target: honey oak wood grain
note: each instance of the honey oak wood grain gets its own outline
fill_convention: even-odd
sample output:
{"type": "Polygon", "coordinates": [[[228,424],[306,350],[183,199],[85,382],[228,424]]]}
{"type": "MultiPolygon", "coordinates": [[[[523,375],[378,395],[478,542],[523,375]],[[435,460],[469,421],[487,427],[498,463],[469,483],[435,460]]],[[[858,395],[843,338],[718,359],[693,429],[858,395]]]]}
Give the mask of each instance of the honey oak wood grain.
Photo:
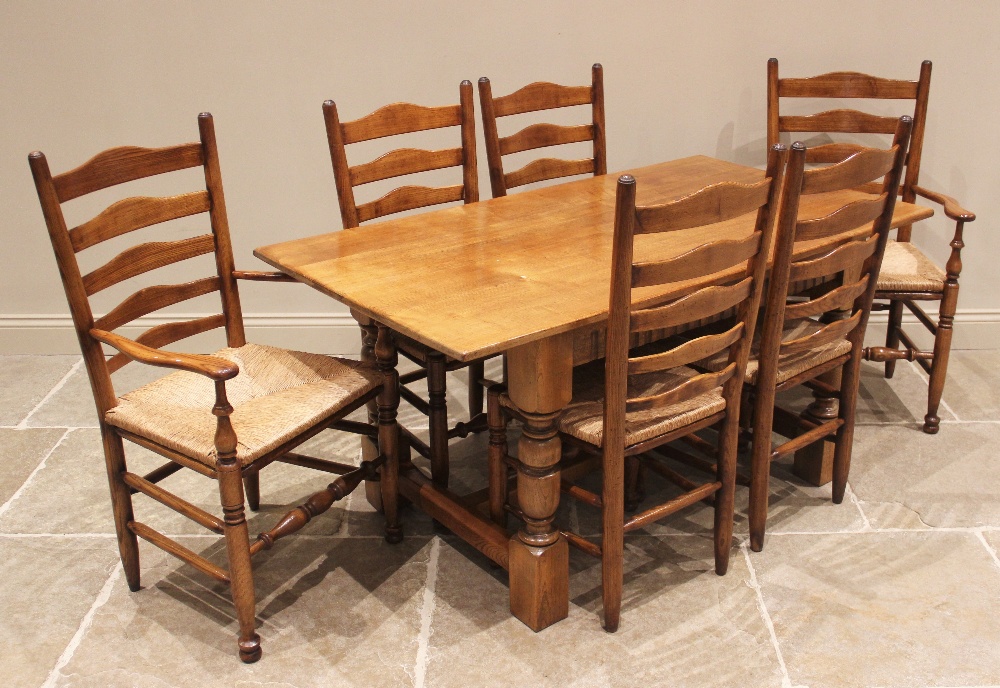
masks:
{"type": "MultiPolygon", "coordinates": [[[[616,175],[605,175],[380,223],[256,248],[257,257],[379,322],[453,358],[466,361],[504,351],[552,335],[602,323],[607,319],[616,175]]],[[[638,204],[647,205],[674,200],[723,179],[752,184],[763,179],[763,171],[703,156],[696,156],[628,171],[638,180],[638,204]]],[[[753,216],[732,219],[707,229],[685,230],[637,238],[637,256],[658,260],[678,256],[716,238],[744,239],[752,229],[753,216]]],[[[825,216],[850,201],[871,198],[859,191],[803,196],[801,217],[825,216]]],[[[896,226],[931,216],[933,210],[899,201],[892,220],[896,226]]],[[[653,302],[665,293],[662,286],[637,291],[638,302],[653,302]]],[[[802,253],[824,246],[824,240],[795,245],[802,253]]],[[[682,281],[667,288],[681,290],[686,286],[682,281]]]]}

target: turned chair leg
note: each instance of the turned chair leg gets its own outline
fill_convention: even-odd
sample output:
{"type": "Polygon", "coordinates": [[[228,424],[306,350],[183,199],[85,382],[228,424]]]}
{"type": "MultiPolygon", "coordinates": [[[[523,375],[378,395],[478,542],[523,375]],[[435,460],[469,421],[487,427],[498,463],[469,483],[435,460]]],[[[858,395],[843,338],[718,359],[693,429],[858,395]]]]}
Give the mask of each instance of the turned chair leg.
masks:
{"type": "Polygon", "coordinates": [[[492,521],[505,529],[507,525],[507,513],[505,508],[508,496],[508,468],[505,460],[508,450],[506,430],[507,422],[500,404],[500,396],[506,389],[501,385],[492,385],[487,392],[487,418],[489,434],[488,457],[488,487],[490,516],[492,521]]]}
{"type": "Polygon", "coordinates": [[[238,643],[240,659],[247,664],[258,661],[262,655],[260,637],[255,631],[255,592],[250,557],[248,530],[245,516],[243,484],[238,461],[233,457],[218,460],[218,480],[222,507],[224,515],[224,533],[228,557],[231,593],[240,629],[238,643]]]}
{"type": "Polygon", "coordinates": [[[122,439],[102,422],[101,429],[111,496],[112,506],[120,555],[129,589],[134,592],[140,588],[140,575],[137,536],[130,530],[129,525],[134,519],[130,489],[121,478],[126,469],[124,449],[122,439]]]}
{"type": "Polygon", "coordinates": [[[469,416],[470,421],[479,415],[483,413],[484,395],[484,389],[481,383],[485,376],[485,366],[484,361],[478,361],[468,365],[469,385],[468,394],[469,416]]]}
{"type": "Polygon", "coordinates": [[[928,410],[924,420],[923,431],[928,434],[936,434],[939,429],[940,420],[938,413],[946,378],[953,332],[954,316],[957,308],[958,286],[957,280],[952,280],[950,275],[944,286],[944,295],[941,302],[929,378],[928,410]]]}
{"type": "MultiPolygon", "coordinates": [[[[900,330],[904,305],[902,301],[896,300],[892,300],[889,305],[887,330],[886,341],[886,347],[890,349],[897,349],[900,343],[900,338],[899,334],[900,330]]],[[[893,377],[896,363],[895,359],[885,361],[885,378],[889,379],[893,377]]]]}
{"type": "Polygon", "coordinates": [[[260,498],[259,475],[259,471],[254,471],[245,475],[243,479],[247,505],[250,510],[254,512],[258,511],[260,506],[260,498]]]}
{"type": "Polygon", "coordinates": [[[429,428],[431,459],[431,473],[433,482],[437,487],[447,488],[449,478],[448,425],[446,393],[446,360],[443,354],[434,351],[427,356],[427,380],[429,407],[429,428]]]}

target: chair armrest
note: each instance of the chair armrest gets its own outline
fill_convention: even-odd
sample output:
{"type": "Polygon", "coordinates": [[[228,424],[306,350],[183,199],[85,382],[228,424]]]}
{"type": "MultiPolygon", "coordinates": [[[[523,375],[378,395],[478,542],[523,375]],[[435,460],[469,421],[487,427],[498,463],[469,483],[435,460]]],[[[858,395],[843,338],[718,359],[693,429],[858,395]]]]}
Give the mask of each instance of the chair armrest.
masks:
{"type": "Polygon", "coordinates": [[[231,379],[240,373],[238,365],[223,358],[207,355],[176,353],[153,348],[119,335],[94,328],[90,330],[90,335],[100,342],[110,345],[129,358],[148,365],[184,370],[206,376],[215,381],[221,381],[231,379]]]}
{"type": "Polygon", "coordinates": [[[281,272],[251,271],[233,270],[233,276],[237,279],[241,279],[251,281],[263,281],[286,282],[297,282],[296,278],[281,272]]]}
{"type": "Polygon", "coordinates": [[[915,194],[922,197],[942,205],[946,216],[955,221],[968,222],[974,221],[976,218],[975,214],[961,207],[955,198],[939,193],[918,186],[914,186],[913,190],[915,194]]]}

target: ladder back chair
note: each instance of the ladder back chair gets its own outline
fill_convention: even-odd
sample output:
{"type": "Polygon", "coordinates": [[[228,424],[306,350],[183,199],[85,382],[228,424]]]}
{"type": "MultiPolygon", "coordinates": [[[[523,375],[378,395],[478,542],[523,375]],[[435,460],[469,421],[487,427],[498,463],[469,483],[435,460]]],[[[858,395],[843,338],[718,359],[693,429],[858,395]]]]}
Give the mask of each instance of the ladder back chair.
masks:
{"type": "Polygon", "coordinates": [[[592,66],[592,82],[590,86],[569,87],[546,82],[535,82],[505,96],[494,98],[489,78],[481,77],[478,83],[488,164],[493,198],[505,196],[509,189],[540,181],[583,174],[603,175],[607,173],[603,77],[603,68],[599,63],[592,66]],[[496,120],[502,117],[572,106],[591,105],[592,123],[568,126],[545,123],[533,124],[509,136],[499,137],[496,120]],[[593,142],[593,157],[584,159],[570,160],[551,158],[536,159],[516,171],[504,173],[503,156],[555,145],[586,142],[593,142]]]}
{"type": "MultiPolygon", "coordinates": [[[[459,105],[428,107],[407,103],[390,104],[356,120],[341,123],[335,101],[324,101],[323,111],[343,227],[349,229],[359,227],[361,223],[399,212],[452,202],[476,203],[479,199],[475,136],[475,118],[472,85],[467,79],[460,84],[459,105]],[[347,158],[347,145],[381,138],[455,126],[460,127],[461,143],[459,147],[433,151],[410,148],[394,149],[371,161],[351,166],[347,158]],[[462,183],[444,187],[432,187],[408,185],[396,188],[375,200],[357,206],[353,188],[378,181],[451,167],[462,167],[462,183]]],[[[484,360],[467,363],[456,361],[404,335],[394,334],[399,353],[418,365],[420,369],[400,376],[402,398],[429,418],[429,446],[407,429],[403,431],[410,445],[431,462],[433,480],[439,487],[447,487],[449,474],[448,439],[486,430],[483,408],[484,360]],[[469,420],[448,428],[446,373],[467,367],[469,372],[469,420]],[[405,385],[426,378],[428,398],[424,399],[405,385]]],[[[362,328],[362,359],[370,359],[375,333],[366,316],[353,313],[362,328]]]]}
{"type": "MultiPolygon", "coordinates": [[[[623,535],[706,499],[714,504],[715,570],[721,576],[727,571],[732,539],[736,459],[741,388],[757,314],[775,221],[771,210],[776,207],[787,150],[777,145],[771,152],[764,179],[756,184],[717,183],[671,203],[636,207],[636,180],[627,174],[619,178],[617,187],[606,358],[574,369],[573,399],[557,420],[561,438],[587,455],[599,457],[602,476],[601,494],[595,494],[563,478],[562,492],[602,511],[602,533],[599,545],[571,531],[562,531],[570,544],[601,560],[604,627],[611,632],[619,626],[623,581],[623,535]],[[709,426],[718,429],[716,474],[706,483],[695,483],[668,466],[654,449],[709,426]],[[718,313],[736,312],[729,329],[675,345],[671,342],[628,350],[632,334],[655,329],[683,330],[718,313]],[[681,487],[681,495],[625,518],[627,493],[634,490],[641,464],[681,487]],[[684,230],[695,232],[703,244],[675,258],[652,260],[642,255],[647,244],[639,236],[684,230]],[[711,240],[716,224],[744,217],[745,234],[739,238],[711,240]],[[701,374],[688,365],[718,351],[727,363],[719,370],[701,374]]],[[[519,511],[506,503],[507,473],[496,468],[518,460],[506,455],[504,409],[517,418],[518,412],[501,386],[493,386],[488,395],[488,411],[491,421],[490,464],[491,517],[502,524],[502,510],[519,511]]]]}
{"type": "Polygon", "coordinates": [[[212,115],[205,112],[197,117],[201,141],[163,148],[120,147],[106,150],[73,170],[52,177],[45,155],[35,151],[28,157],[95,398],[104,449],[119,550],[129,589],[136,591],[141,587],[137,536],[184,561],[218,581],[229,584],[239,626],[239,657],[250,663],[261,657],[260,639],[255,630],[255,596],[251,558],[323,512],[365,480],[382,482],[387,540],[401,540],[396,505],[398,430],[396,423],[397,397],[391,332],[378,325],[377,365],[246,343],[237,282],[241,279],[284,281],[280,273],[237,271],[234,265],[212,115]],[[244,506],[247,501],[253,511],[259,507],[259,471],[275,460],[339,475],[325,490],[315,494],[250,543],[244,506]],[[169,197],[131,196],[115,202],[92,219],[69,229],[62,203],[124,183],[190,168],[204,168],[205,189],[169,197]],[[226,570],[134,518],[132,496],[139,492],[224,537],[228,558],[226,570]],[[128,248],[101,266],[83,275],[76,254],[106,241],[159,223],[207,213],[210,232],[179,240],[145,242],[128,248]],[[89,298],[113,285],[194,257],[214,254],[216,274],[182,284],[145,286],[96,319],[89,298]],[[326,428],[338,428],[374,438],[382,452],[359,467],[301,455],[291,450],[326,428]],[[132,340],[113,331],[161,308],[214,292],[221,294],[221,314],[158,325],[132,340]],[[223,517],[215,516],[156,484],[184,467],[218,481],[223,517]],[[132,361],[177,371],[120,397],[115,393],[110,374],[132,361]],[[210,355],[176,353],[160,347],[217,328],[224,328],[228,346],[210,355]],[[123,443],[126,439],[169,459],[146,476],[128,471],[123,443]],[[344,420],[346,415],[374,400],[378,407],[377,426],[344,420]],[[119,352],[107,360],[103,344],[119,352]]]}
{"type": "MultiPolygon", "coordinates": [[[[944,271],[911,242],[912,225],[899,227],[895,240],[887,244],[875,296],[875,310],[888,310],[886,347],[872,347],[864,353],[867,360],[885,362],[885,377],[892,378],[896,360],[917,361],[930,377],[927,411],[922,429],[931,435],[939,430],[938,410],[945,382],[959,288],[964,225],[975,220],[975,215],[964,208],[953,198],[919,185],[919,178],[931,75],[931,61],[923,61],[917,81],[893,80],[855,72],[835,72],[809,78],[779,78],[777,59],[768,60],[768,143],[777,143],[782,132],[806,132],[848,134],[895,134],[896,117],[877,115],[853,109],[839,109],[806,116],[780,114],[781,99],[863,99],[875,109],[884,109],[888,100],[909,101],[906,107],[912,108],[912,132],[906,164],[899,191],[903,201],[912,203],[922,198],[942,206],[945,216],[956,223],[944,271]],[[901,326],[904,306],[934,335],[933,352],[921,351],[901,326]],[[918,304],[922,301],[938,301],[937,322],[918,304]]],[[[860,147],[846,140],[808,148],[807,162],[836,163],[860,147]]]]}
{"type": "MultiPolygon", "coordinates": [[[[910,117],[899,118],[891,149],[859,149],[840,162],[826,167],[802,171],[808,153],[802,143],[793,143],[786,179],[786,196],[783,202],[761,332],[746,373],[747,389],[753,399],[749,521],[751,549],[762,550],[768,506],[770,463],[817,441],[834,438],[833,501],[841,504],[845,493],[850,465],[863,342],[881,262],[887,241],[912,122],[910,117]],[[775,395],[802,384],[826,397],[840,400],[837,416],[821,423],[775,406],[775,395]],[[856,198],[835,207],[821,217],[797,218],[801,196],[858,188],[875,180],[882,180],[878,196],[857,192],[856,198]],[[839,389],[816,378],[836,369],[842,370],[839,389]],[[772,432],[791,438],[773,447],[772,432]],[[824,248],[812,250],[798,242],[819,242],[824,248]]],[[[718,361],[708,369],[719,368],[718,361]]]]}

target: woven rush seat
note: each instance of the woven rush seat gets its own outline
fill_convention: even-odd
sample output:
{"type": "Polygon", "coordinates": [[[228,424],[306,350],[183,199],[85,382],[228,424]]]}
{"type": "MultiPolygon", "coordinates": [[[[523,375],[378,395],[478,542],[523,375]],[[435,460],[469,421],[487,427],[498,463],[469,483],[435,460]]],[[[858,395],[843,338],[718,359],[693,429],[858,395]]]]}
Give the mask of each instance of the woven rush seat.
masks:
{"type": "MultiPolygon", "coordinates": [[[[559,420],[559,430],[596,446],[603,446],[604,404],[604,359],[574,369],[573,398],[559,420]]],[[[695,398],[661,408],[626,413],[625,446],[635,444],[664,434],[724,410],[726,405],[720,387],[695,398]]],[[[699,373],[685,366],[670,370],[630,376],[628,393],[629,397],[649,396],[670,390],[699,373]]]]}
{"type": "Polygon", "coordinates": [[[946,276],[945,272],[926,257],[918,248],[908,241],[888,241],[877,283],[877,291],[942,292],[946,276]]]}
{"type": "MultiPolygon", "coordinates": [[[[225,348],[212,354],[236,363],[241,370],[236,377],[226,382],[227,396],[234,409],[231,419],[238,440],[237,459],[246,466],[375,388],[380,382],[380,374],[360,362],[254,344],[247,344],[238,348],[225,348]]],[[[166,376],[121,397],[118,405],[107,412],[105,421],[123,430],[149,439],[210,466],[215,467],[214,437],[218,421],[211,411],[215,401],[214,383],[202,375],[181,371],[166,376]]]]}
{"type": "MultiPolygon", "coordinates": [[[[845,339],[838,339],[824,346],[783,356],[779,360],[776,383],[779,384],[805,371],[845,354],[851,353],[851,343],[845,339]]],[[[795,322],[784,330],[782,341],[785,342],[805,337],[814,333],[825,325],[811,319],[802,319],[795,322]]],[[[759,363],[758,359],[760,342],[759,338],[755,336],[745,374],[745,383],[756,384],[759,363]]],[[[721,370],[726,364],[725,355],[717,355],[711,358],[698,362],[697,366],[713,371],[721,370]]]]}

